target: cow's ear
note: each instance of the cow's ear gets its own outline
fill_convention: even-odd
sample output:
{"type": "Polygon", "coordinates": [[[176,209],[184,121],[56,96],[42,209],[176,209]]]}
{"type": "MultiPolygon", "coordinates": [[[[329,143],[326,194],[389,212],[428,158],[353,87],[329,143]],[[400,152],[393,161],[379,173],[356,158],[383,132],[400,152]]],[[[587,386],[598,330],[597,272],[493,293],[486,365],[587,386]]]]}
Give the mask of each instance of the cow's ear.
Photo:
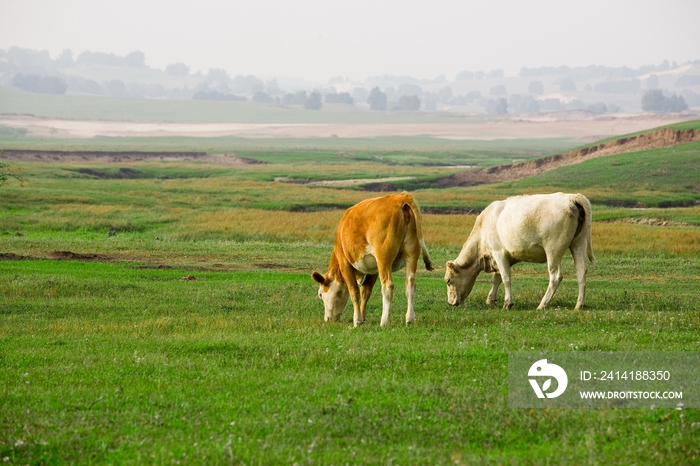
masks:
{"type": "Polygon", "coordinates": [[[454,263],[455,262],[449,261],[446,264],[446,268],[451,271],[455,273],[457,273],[457,269],[454,263]]]}
{"type": "Polygon", "coordinates": [[[326,280],[324,276],[318,272],[316,271],[314,271],[311,276],[312,276],[313,280],[320,284],[320,285],[324,285],[326,284],[326,280]]]}

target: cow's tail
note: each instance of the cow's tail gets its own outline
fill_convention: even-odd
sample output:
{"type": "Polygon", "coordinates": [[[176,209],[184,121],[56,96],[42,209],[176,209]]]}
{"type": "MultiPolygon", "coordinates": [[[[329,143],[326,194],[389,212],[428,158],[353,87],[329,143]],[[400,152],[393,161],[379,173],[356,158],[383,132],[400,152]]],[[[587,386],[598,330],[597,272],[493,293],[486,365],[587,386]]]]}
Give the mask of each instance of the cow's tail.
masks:
{"type": "Polygon", "coordinates": [[[405,203],[411,210],[415,218],[416,234],[420,244],[424,263],[427,271],[435,270],[427,248],[423,238],[422,229],[422,219],[421,212],[419,207],[411,195],[407,193],[402,193],[406,195],[405,203]]]}
{"type": "Polygon", "coordinates": [[[583,194],[578,193],[573,195],[572,200],[579,210],[580,211],[579,224],[575,237],[582,235],[586,235],[587,249],[587,256],[591,263],[595,262],[592,246],[592,210],[590,202],[583,194]]]}

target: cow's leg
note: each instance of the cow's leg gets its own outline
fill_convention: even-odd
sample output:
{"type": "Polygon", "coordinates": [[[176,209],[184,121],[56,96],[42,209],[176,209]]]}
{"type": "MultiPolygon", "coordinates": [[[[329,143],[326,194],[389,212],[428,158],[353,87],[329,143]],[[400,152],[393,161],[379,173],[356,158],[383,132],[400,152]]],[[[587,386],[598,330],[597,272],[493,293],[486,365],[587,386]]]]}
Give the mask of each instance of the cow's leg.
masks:
{"type": "Polygon", "coordinates": [[[492,279],[492,286],[490,291],[487,297],[486,302],[487,305],[492,305],[496,303],[497,297],[498,289],[503,280],[501,276],[498,272],[494,272],[492,279]]]}
{"type": "Polygon", "coordinates": [[[362,323],[361,312],[361,296],[355,271],[349,264],[341,264],[341,271],[348,287],[354,310],[353,319],[354,327],[358,326],[362,323]]]}
{"type": "Polygon", "coordinates": [[[360,290],[361,299],[360,312],[360,324],[364,323],[366,318],[366,312],[367,304],[369,300],[374,286],[377,280],[378,275],[366,275],[361,283],[360,290]]]}
{"type": "Polygon", "coordinates": [[[394,285],[391,270],[391,261],[383,261],[379,258],[377,258],[379,275],[382,287],[382,314],[380,326],[384,326],[388,324],[391,305],[393,298],[394,285]]]}
{"type": "Polygon", "coordinates": [[[578,289],[579,287],[578,297],[575,309],[579,310],[584,308],[586,300],[586,280],[588,268],[586,258],[587,253],[586,251],[587,245],[585,241],[581,241],[572,245],[571,250],[577,275],[578,289]]]}
{"type": "Polygon", "coordinates": [[[393,280],[390,273],[385,280],[382,280],[382,300],[383,304],[382,309],[382,315],[381,319],[380,326],[384,326],[388,325],[391,305],[393,298],[394,285],[393,280]]]}
{"type": "Polygon", "coordinates": [[[407,302],[406,324],[410,324],[415,321],[414,300],[416,285],[416,281],[415,277],[417,266],[418,256],[414,257],[406,257],[406,277],[405,282],[407,302]]]}
{"type": "Polygon", "coordinates": [[[561,269],[562,254],[547,254],[547,261],[549,276],[549,284],[547,290],[540,303],[537,309],[540,310],[546,308],[557,289],[562,279],[562,267],[561,269]]]}
{"type": "MultiPolygon", "coordinates": [[[[503,309],[506,310],[511,308],[514,304],[511,287],[511,266],[509,261],[501,254],[494,254],[492,259],[496,262],[498,271],[499,271],[501,280],[504,286],[505,295],[503,309]]],[[[494,297],[495,299],[495,292],[494,297]]]]}

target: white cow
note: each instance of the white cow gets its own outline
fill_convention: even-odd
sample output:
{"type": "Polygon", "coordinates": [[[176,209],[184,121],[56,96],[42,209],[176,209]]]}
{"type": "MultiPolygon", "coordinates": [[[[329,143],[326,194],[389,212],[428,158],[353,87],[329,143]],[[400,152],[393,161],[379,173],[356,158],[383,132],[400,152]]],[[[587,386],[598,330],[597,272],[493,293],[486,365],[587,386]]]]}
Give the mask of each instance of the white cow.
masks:
{"type": "Polygon", "coordinates": [[[579,291],[576,309],[585,307],[587,266],[586,255],[591,262],[595,260],[592,249],[591,228],[591,207],[587,198],[581,194],[554,193],[556,194],[525,195],[491,203],[477,218],[471,233],[457,258],[447,262],[445,278],[449,305],[460,305],[469,294],[480,271],[493,272],[492,287],[486,300],[487,304],[495,304],[499,286],[503,281],[505,289],[504,310],[514,305],[511,289],[511,266],[518,262],[547,263],[549,275],[549,286],[538,307],[543,310],[548,304],[562,279],[561,262],[567,248],[571,251],[576,269],[579,291]]]}

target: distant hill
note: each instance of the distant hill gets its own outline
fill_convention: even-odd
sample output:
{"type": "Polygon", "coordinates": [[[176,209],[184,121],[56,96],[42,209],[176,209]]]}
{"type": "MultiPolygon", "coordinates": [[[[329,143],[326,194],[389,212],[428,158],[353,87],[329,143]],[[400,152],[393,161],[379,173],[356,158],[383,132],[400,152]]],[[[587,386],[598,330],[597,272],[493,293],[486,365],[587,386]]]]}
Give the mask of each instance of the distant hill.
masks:
{"type": "Polygon", "coordinates": [[[280,77],[262,78],[251,75],[230,75],[223,69],[211,69],[206,72],[192,72],[185,63],[173,63],[162,70],[146,66],[145,55],[137,50],[125,56],[96,52],[84,52],[74,58],[69,50],[53,59],[48,52],[12,47],[7,50],[0,50],[0,85],[34,92],[144,99],[190,100],[196,95],[219,95],[270,103],[286,107],[302,106],[307,95],[314,91],[321,92],[324,102],[345,102],[347,106],[370,107],[367,101],[371,90],[377,86],[385,96],[387,110],[408,110],[415,107],[403,105],[401,98],[416,98],[422,111],[437,112],[509,114],[545,112],[567,110],[587,110],[602,113],[636,113],[641,111],[641,98],[650,89],[661,89],[665,95],[682,97],[689,108],[700,108],[700,60],[682,64],[665,62],[638,68],[593,66],[583,67],[557,66],[521,69],[517,76],[504,76],[503,70],[481,71],[464,71],[451,78],[441,75],[434,79],[422,80],[407,76],[374,76],[362,81],[350,81],[339,76],[324,83],[315,83],[297,78],[280,77]],[[56,79],[49,85],[40,85],[43,78],[56,79]]]}

